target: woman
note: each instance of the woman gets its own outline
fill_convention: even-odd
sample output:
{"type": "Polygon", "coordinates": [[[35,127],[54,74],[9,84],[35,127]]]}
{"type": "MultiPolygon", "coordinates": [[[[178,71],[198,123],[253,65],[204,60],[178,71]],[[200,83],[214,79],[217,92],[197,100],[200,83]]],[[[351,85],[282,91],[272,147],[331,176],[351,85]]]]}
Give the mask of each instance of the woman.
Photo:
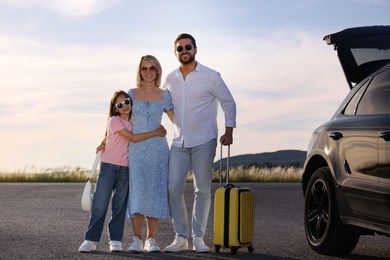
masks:
{"type": "MultiPolygon", "coordinates": [[[[144,250],[148,252],[152,252],[161,251],[155,240],[155,236],[159,219],[169,217],[168,194],[168,171],[169,149],[166,137],[153,137],[141,142],[130,142],[129,147],[129,196],[127,210],[127,216],[132,218],[132,222],[134,235],[132,243],[129,248],[130,252],[136,253],[144,250]],[[142,236],[143,223],[146,217],[147,231],[145,245],[143,247],[142,236]]],[[[155,57],[150,55],[146,55],[141,58],[137,71],[136,83],[137,87],[129,90],[129,95],[133,101],[132,120],[134,134],[142,133],[154,130],[160,126],[163,113],[167,113],[168,117],[173,121],[173,105],[169,92],[160,89],[162,73],[161,65],[155,57]]]]}

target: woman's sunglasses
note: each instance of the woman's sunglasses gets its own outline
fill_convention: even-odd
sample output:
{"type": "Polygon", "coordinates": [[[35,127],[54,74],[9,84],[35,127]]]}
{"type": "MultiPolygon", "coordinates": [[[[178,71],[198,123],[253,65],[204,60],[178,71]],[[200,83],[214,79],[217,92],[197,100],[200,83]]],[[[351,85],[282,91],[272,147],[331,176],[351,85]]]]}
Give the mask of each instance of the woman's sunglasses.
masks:
{"type": "Polygon", "coordinates": [[[188,44],[184,45],[184,47],[180,45],[176,47],[176,51],[180,53],[181,52],[185,49],[184,48],[188,51],[192,50],[193,47],[192,44],[188,44]]]}
{"type": "Polygon", "coordinates": [[[130,103],[130,98],[127,98],[123,101],[115,104],[114,107],[118,109],[122,109],[124,105],[129,105],[130,103]]]}
{"type": "Polygon", "coordinates": [[[150,67],[141,67],[141,72],[146,73],[148,71],[152,73],[154,72],[158,72],[157,71],[156,67],[152,66],[150,67]]]}

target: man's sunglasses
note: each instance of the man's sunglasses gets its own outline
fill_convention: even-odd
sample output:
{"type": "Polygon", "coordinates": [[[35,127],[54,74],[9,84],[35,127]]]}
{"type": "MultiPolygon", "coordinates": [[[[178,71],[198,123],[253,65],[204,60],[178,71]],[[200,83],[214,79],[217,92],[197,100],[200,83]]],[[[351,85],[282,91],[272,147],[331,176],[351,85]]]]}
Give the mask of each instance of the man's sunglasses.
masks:
{"type": "Polygon", "coordinates": [[[176,47],[176,51],[180,53],[181,52],[185,49],[184,48],[188,51],[192,50],[193,47],[192,44],[188,44],[184,45],[184,47],[180,45],[176,47]]]}
{"type": "Polygon", "coordinates": [[[130,102],[130,98],[127,98],[123,101],[115,104],[114,107],[118,109],[122,109],[124,105],[129,105],[131,101],[130,102]]]}

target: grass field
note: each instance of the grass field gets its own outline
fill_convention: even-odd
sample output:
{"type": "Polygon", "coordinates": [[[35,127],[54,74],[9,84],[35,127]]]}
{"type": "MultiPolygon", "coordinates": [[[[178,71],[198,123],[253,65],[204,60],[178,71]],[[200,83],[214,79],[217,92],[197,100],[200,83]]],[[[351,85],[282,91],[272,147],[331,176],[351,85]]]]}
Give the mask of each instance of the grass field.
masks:
{"type": "MultiPolygon", "coordinates": [[[[16,172],[6,172],[0,171],[0,182],[84,182],[88,180],[89,170],[78,167],[74,168],[66,167],[51,168],[43,169],[37,169],[33,167],[14,171],[16,172]]],[[[301,180],[302,168],[288,167],[258,168],[254,167],[246,169],[242,167],[229,169],[229,181],[234,182],[300,182],[301,180]]],[[[213,182],[219,182],[219,172],[214,172],[213,177],[213,182]]],[[[225,181],[226,172],[222,171],[223,181],[225,181]]],[[[192,175],[189,173],[188,181],[192,181],[192,175]]],[[[96,182],[96,177],[92,180],[96,182]]]]}

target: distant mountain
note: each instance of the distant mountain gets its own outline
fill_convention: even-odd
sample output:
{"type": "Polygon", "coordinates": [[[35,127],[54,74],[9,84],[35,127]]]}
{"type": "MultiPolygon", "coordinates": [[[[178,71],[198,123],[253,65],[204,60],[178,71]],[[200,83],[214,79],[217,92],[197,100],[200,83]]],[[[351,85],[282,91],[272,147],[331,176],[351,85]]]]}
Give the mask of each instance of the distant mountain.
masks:
{"type": "MultiPolygon", "coordinates": [[[[293,166],[298,167],[303,167],[304,162],[306,158],[306,151],[296,150],[281,150],[273,152],[268,152],[253,154],[248,154],[235,156],[231,156],[229,162],[231,168],[242,166],[245,168],[256,166],[254,167],[274,167],[278,166],[287,167],[293,166]]],[[[220,160],[214,163],[214,171],[218,171],[220,166],[220,160]]],[[[222,169],[224,170],[226,167],[226,156],[222,160],[222,169]]]]}

